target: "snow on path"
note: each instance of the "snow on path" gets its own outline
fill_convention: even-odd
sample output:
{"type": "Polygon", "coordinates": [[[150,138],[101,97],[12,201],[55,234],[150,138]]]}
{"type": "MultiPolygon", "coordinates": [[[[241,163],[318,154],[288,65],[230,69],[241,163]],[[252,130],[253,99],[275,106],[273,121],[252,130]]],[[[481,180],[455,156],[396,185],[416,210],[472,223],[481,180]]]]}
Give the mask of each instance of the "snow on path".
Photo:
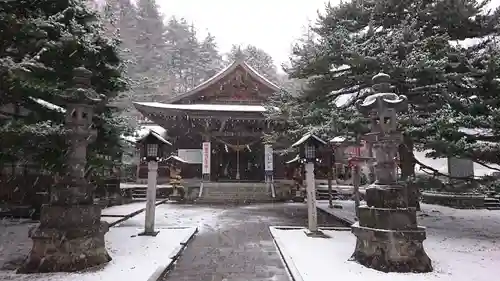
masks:
{"type": "MultiPolygon", "coordinates": [[[[104,216],[108,215],[119,216],[124,216],[132,213],[141,209],[144,209],[146,206],[146,201],[140,201],[122,205],[118,205],[106,208],[102,210],[102,215],[104,216]]],[[[161,202],[161,200],[157,200],[156,203],[161,202]]]]}
{"type": "Polygon", "coordinates": [[[442,241],[431,236],[424,243],[425,250],[433,262],[434,272],[422,274],[385,273],[370,269],[348,260],[353,252],[356,240],[354,235],[347,231],[323,231],[332,237],[325,239],[307,237],[304,233],[304,229],[286,230],[271,228],[271,232],[283,255],[286,263],[290,266],[294,275],[300,274],[301,280],[306,281],[332,281],[332,273],[344,279],[354,281],[362,280],[379,281],[391,280],[397,281],[489,281],[494,276],[500,274],[500,268],[497,263],[500,259],[500,247],[498,243],[483,241],[480,246],[476,245],[463,245],[464,239],[455,240],[451,239],[442,241]]]}
{"type": "Polygon", "coordinates": [[[107,264],[99,268],[76,273],[33,274],[29,275],[24,275],[16,274],[12,271],[0,271],[0,280],[27,281],[71,281],[76,280],[81,281],[138,280],[146,280],[160,268],[163,268],[172,261],[170,257],[180,249],[181,243],[183,243],[195,232],[196,228],[172,229],[160,229],[159,233],[156,237],[144,236],[137,236],[142,230],[136,227],[121,227],[117,228],[111,228],[105,237],[108,250],[113,259],[107,264]]]}
{"type": "MultiPolygon", "coordinates": [[[[158,227],[164,227],[181,226],[185,227],[190,226],[197,226],[201,232],[207,227],[213,228],[218,221],[217,218],[225,211],[223,207],[222,208],[203,206],[195,205],[177,204],[166,203],[157,206],[155,210],[155,225],[158,227]]],[[[117,227],[126,226],[144,226],[145,214],[144,212],[117,225],[117,227]]]]}
{"type": "MultiPolygon", "coordinates": [[[[479,243],[484,240],[500,240],[500,211],[496,210],[478,210],[456,209],[442,206],[426,204],[421,204],[422,211],[418,213],[418,222],[427,228],[427,236],[441,237],[441,239],[464,239],[475,240],[479,243]]],[[[346,201],[338,200],[333,203],[342,205],[343,209],[332,209],[328,208],[328,202],[318,202],[318,208],[330,213],[340,216],[353,222],[355,216],[354,201],[346,201]]]]}

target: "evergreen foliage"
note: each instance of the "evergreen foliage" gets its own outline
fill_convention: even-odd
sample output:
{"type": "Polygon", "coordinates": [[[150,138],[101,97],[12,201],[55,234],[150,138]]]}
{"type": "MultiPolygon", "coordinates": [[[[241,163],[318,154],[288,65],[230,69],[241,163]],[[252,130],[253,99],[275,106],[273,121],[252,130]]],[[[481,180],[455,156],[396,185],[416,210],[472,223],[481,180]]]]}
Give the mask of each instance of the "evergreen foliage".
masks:
{"type": "Polygon", "coordinates": [[[279,80],[276,66],[275,66],[273,58],[269,54],[263,50],[257,47],[252,45],[248,45],[243,48],[237,45],[233,45],[230,51],[227,55],[227,61],[230,63],[236,59],[240,52],[246,62],[259,73],[263,75],[268,79],[275,82],[279,80]]]}
{"type": "Polygon", "coordinates": [[[330,136],[341,134],[356,134],[365,129],[364,122],[353,107],[354,103],[370,94],[371,77],[380,72],[388,73],[392,78],[395,93],[408,96],[410,106],[409,112],[401,115],[406,135],[405,146],[412,152],[414,142],[417,149],[432,149],[432,156],[452,156],[470,158],[479,163],[493,163],[500,164],[498,118],[500,59],[496,38],[498,34],[500,10],[490,11],[485,9],[489,1],[433,0],[402,1],[390,0],[368,0],[360,1],[345,1],[337,6],[327,5],[324,14],[320,15],[311,35],[295,46],[291,60],[291,66],[286,69],[291,78],[308,79],[308,86],[299,98],[290,97],[281,102],[278,96],[276,103],[294,113],[290,120],[299,131],[318,131],[330,136]]]}
{"type": "MultiPolygon", "coordinates": [[[[1,123],[1,162],[7,161],[30,160],[49,170],[57,169],[65,153],[63,118],[62,112],[55,105],[65,108],[63,93],[71,84],[74,69],[82,66],[93,72],[92,85],[95,91],[107,99],[111,99],[126,88],[126,84],[122,77],[121,63],[117,51],[118,42],[107,37],[97,14],[83,0],[49,1],[45,0],[35,1],[19,0],[21,1],[2,1],[0,5],[0,28],[2,29],[0,47],[0,108],[10,106],[14,107],[15,116],[1,123]],[[30,109],[28,116],[18,110],[21,108],[30,109]]],[[[110,115],[106,118],[99,118],[103,114],[107,114],[109,109],[99,109],[97,118],[100,128],[107,128],[108,134],[102,136],[96,148],[109,147],[119,151],[120,147],[116,140],[123,131],[119,121],[110,115]]]]}

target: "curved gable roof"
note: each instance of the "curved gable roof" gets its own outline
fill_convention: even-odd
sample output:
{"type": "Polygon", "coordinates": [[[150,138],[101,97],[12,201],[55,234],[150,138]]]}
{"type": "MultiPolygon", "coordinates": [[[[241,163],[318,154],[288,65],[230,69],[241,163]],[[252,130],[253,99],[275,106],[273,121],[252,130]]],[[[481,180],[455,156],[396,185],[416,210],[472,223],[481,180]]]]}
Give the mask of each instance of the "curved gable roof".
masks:
{"type": "Polygon", "coordinates": [[[240,65],[250,76],[269,88],[276,92],[280,90],[281,88],[271,81],[259,73],[253,68],[244,61],[242,60],[236,60],[231,64],[223,69],[218,73],[187,92],[179,95],[168,100],[167,103],[173,103],[178,102],[183,99],[194,95],[227,77],[230,74],[240,65]]]}

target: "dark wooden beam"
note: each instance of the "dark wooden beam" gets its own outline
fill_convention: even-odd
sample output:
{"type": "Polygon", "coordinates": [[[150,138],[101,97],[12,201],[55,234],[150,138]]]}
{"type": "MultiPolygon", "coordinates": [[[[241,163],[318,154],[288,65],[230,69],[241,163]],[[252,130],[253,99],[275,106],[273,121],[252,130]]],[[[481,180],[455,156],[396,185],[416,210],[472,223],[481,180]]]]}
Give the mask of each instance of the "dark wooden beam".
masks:
{"type": "Polygon", "coordinates": [[[224,131],[222,132],[218,131],[216,132],[211,132],[210,135],[218,137],[230,137],[234,136],[239,137],[262,137],[264,133],[260,132],[230,132],[224,131]]]}

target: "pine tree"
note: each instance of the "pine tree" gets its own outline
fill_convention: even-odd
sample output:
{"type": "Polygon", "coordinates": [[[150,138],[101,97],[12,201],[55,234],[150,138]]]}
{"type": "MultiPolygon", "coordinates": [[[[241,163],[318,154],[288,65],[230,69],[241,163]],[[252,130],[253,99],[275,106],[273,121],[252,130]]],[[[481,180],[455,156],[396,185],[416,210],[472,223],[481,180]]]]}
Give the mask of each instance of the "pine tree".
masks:
{"type": "Polygon", "coordinates": [[[218,49],[214,36],[209,33],[200,44],[198,69],[201,82],[202,81],[206,80],[218,73],[222,69],[223,61],[218,49]]]}
{"type": "MultiPolygon", "coordinates": [[[[299,103],[308,118],[297,119],[303,130],[319,130],[331,135],[352,132],[354,128],[361,128],[359,116],[352,106],[356,100],[360,100],[370,94],[371,77],[379,72],[385,72],[392,77],[395,93],[407,95],[411,105],[408,114],[402,116],[407,135],[403,149],[411,154],[413,141],[418,148],[434,149],[434,156],[453,156],[470,158],[481,163],[500,163],[498,156],[498,132],[488,120],[498,115],[493,107],[498,103],[498,63],[500,57],[492,35],[498,35],[499,11],[489,12],[483,10],[489,1],[461,0],[440,1],[436,0],[401,1],[389,0],[366,0],[345,2],[334,7],[328,5],[324,14],[313,29],[318,37],[313,46],[303,44],[294,49],[291,67],[286,70],[294,78],[308,79],[308,86],[299,103]],[[481,38],[478,43],[467,46],[455,43],[470,38],[481,38]],[[463,128],[478,129],[483,133],[474,135],[464,132],[463,128]],[[489,140],[496,143],[483,144],[477,140],[489,140]],[[489,136],[485,136],[484,131],[488,131],[489,136]],[[334,105],[340,106],[334,111],[334,105]]],[[[412,166],[413,156],[409,161],[401,159],[412,166]]]]}
{"type": "Polygon", "coordinates": [[[166,27],[165,39],[167,44],[169,59],[167,65],[169,76],[174,79],[173,95],[187,91],[192,85],[192,83],[188,83],[189,78],[188,77],[189,68],[191,64],[191,59],[187,57],[193,49],[189,44],[193,44],[193,33],[192,35],[190,26],[184,18],[178,19],[175,17],[171,17],[166,27]]]}
{"type": "MultiPolygon", "coordinates": [[[[3,1],[0,7],[0,27],[3,31],[1,35],[0,48],[0,107],[9,104],[22,106],[31,110],[32,114],[24,118],[18,117],[0,124],[2,161],[9,155],[18,159],[30,159],[51,170],[64,158],[64,130],[62,125],[63,117],[60,111],[41,106],[33,101],[39,99],[64,107],[61,96],[73,79],[73,69],[83,66],[93,73],[92,84],[96,92],[110,100],[127,87],[122,77],[121,63],[117,50],[118,42],[106,37],[98,16],[83,0],[53,1],[43,0],[35,1],[3,1]]],[[[112,118],[106,119],[101,118],[102,112],[97,112],[96,119],[100,120],[100,129],[104,126],[109,128],[110,136],[118,137],[121,133],[115,125],[117,120],[112,118]]],[[[100,143],[100,147],[108,147],[112,149],[119,149],[119,145],[111,139],[104,137],[100,143]]]]}
{"type": "Polygon", "coordinates": [[[165,40],[165,36],[166,28],[163,21],[163,17],[160,13],[155,0],[137,0],[137,6],[138,12],[137,29],[140,33],[135,42],[136,43],[135,50],[139,59],[134,70],[136,77],[141,79],[137,81],[136,93],[140,95],[141,93],[150,99],[154,99],[158,88],[168,83],[167,69],[166,65],[169,59],[167,54],[168,50],[165,40]]]}
{"type": "Polygon", "coordinates": [[[174,93],[176,94],[184,92],[196,86],[216,73],[221,67],[221,58],[217,50],[214,37],[209,35],[201,42],[198,40],[195,26],[188,23],[184,18],[178,19],[172,16],[167,25],[167,31],[165,35],[168,49],[169,59],[167,66],[169,72],[169,76],[175,79],[174,93]]]}
{"type": "Polygon", "coordinates": [[[235,60],[238,53],[241,51],[244,56],[246,64],[247,63],[258,72],[263,75],[267,78],[273,81],[278,81],[277,69],[274,63],[272,56],[267,53],[263,50],[256,47],[257,46],[249,45],[242,49],[237,45],[233,45],[230,51],[227,55],[227,59],[230,63],[235,60]]]}

